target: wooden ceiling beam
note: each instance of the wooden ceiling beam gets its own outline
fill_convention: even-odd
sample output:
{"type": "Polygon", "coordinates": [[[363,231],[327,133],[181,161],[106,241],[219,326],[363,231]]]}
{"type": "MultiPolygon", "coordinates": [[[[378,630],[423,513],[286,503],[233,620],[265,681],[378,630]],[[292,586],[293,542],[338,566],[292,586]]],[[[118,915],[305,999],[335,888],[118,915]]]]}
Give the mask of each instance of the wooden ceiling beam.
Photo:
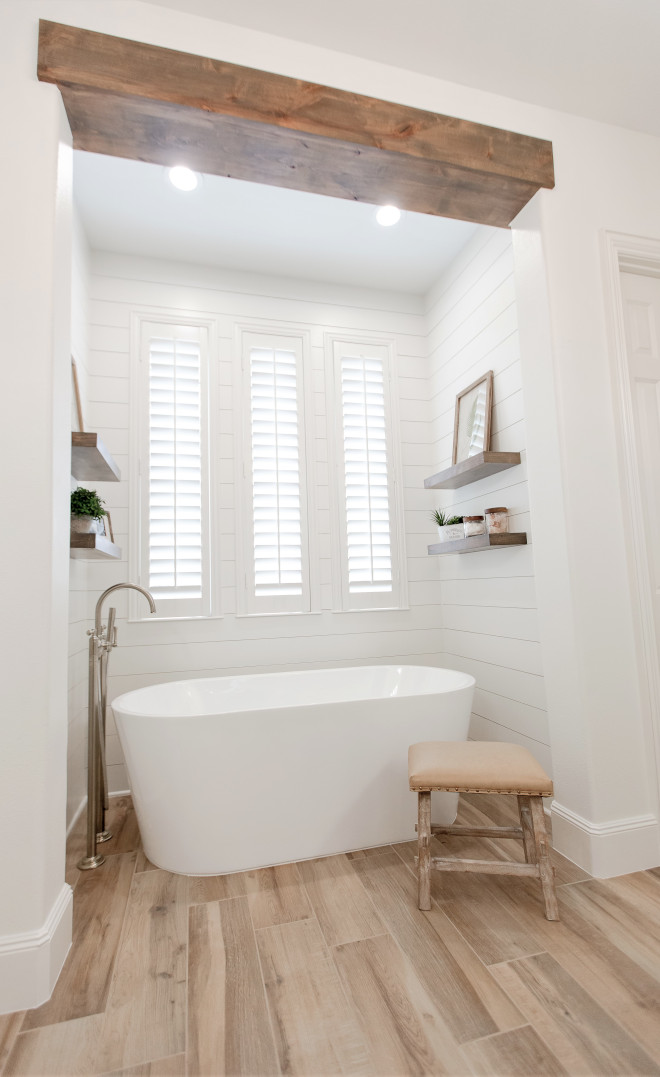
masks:
{"type": "Polygon", "coordinates": [[[401,208],[506,227],[539,188],[555,186],[551,142],[237,65],[41,20],[39,37],[38,78],[59,85],[72,129],[75,148],[166,165],[185,163],[194,170],[371,203],[394,202],[401,208]]]}

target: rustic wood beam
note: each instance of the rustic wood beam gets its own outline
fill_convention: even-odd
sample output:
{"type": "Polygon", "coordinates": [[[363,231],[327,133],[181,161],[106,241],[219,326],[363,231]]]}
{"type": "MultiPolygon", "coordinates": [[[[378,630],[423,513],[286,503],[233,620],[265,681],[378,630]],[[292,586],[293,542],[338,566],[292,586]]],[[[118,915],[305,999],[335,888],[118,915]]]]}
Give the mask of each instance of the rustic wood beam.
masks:
{"type": "Polygon", "coordinates": [[[262,71],[42,20],[40,24],[38,78],[59,85],[72,128],[75,148],[162,164],[184,163],[200,171],[372,203],[393,201],[403,208],[505,227],[539,188],[555,185],[551,142],[262,71]]]}

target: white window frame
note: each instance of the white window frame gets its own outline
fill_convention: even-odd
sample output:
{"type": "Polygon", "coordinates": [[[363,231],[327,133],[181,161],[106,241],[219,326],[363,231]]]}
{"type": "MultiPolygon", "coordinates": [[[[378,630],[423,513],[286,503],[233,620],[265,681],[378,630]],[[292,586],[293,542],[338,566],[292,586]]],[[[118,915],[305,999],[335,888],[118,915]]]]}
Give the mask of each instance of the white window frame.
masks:
{"type": "Polygon", "coordinates": [[[129,448],[131,459],[131,491],[130,506],[132,518],[129,545],[130,578],[149,590],[149,340],[177,329],[193,331],[199,334],[200,352],[200,438],[202,461],[202,596],[192,599],[155,595],[157,610],[155,618],[144,608],[144,602],[134,591],[129,593],[129,620],[136,621],[202,618],[219,615],[218,597],[220,592],[219,551],[211,548],[217,541],[217,511],[210,493],[216,486],[215,446],[218,430],[211,427],[210,414],[215,411],[217,366],[213,359],[217,351],[215,320],[184,311],[153,310],[131,313],[131,395],[129,448]]]}
{"type": "Polygon", "coordinates": [[[318,557],[313,555],[316,544],[310,524],[316,518],[316,502],[313,482],[309,480],[314,471],[313,402],[311,391],[310,361],[311,353],[309,332],[296,326],[281,326],[253,322],[235,326],[235,383],[239,386],[235,402],[237,549],[237,616],[249,616],[309,614],[317,609],[319,600],[318,557]],[[254,592],[254,539],[252,509],[252,458],[250,348],[255,347],[281,347],[296,353],[302,565],[302,594],[290,596],[256,596],[254,592]]]}
{"type": "Polygon", "coordinates": [[[393,435],[400,430],[399,423],[395,342],[393,338],[363,334],[342,334],[326,333],[325,337],[327,414],[328,418],[328,439],[333,557],[333,603],[336,612],[382,609],[408,609],[402,467],[399,437],[393,435]],[[378,358],[383,362],[386,447],[388,470],[388,494],[392,571],[392,591],[351,593],[349,589],[343,418],[341,380],[341,362],[343,355],[351,353],[378,358]]]}

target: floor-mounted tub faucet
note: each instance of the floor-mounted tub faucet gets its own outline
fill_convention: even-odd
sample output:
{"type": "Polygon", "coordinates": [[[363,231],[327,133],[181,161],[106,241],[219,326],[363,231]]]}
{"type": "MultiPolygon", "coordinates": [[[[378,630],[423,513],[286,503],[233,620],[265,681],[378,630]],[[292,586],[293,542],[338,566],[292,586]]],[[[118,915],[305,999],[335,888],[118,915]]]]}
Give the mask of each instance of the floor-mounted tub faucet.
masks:
{"type": "Polygon", "coordinates": [[[101,595],[96,605],[94,630],[88,630],[89,642],[88,729],[88,784],[86,856],[78,862],[78,868],[84,870],[95,868],[104,862],[105,858],[97,852],[97,843],[108,840],[112,836],[105,828],[105,812],[108,806],[107,779],[105,760],[105,724],[107,693],[107,668],[109,652],[117,645],[117,630],[115,626],[116,608],[110,607],[107,626],[102,624],[102,607],[105,600],[114,590],[133,589],[141,593],[149,603],[151,613],[156,613],[156,604],[150,592],[140,586],[129,583],[120,583],[107,588],[101,595]]]}

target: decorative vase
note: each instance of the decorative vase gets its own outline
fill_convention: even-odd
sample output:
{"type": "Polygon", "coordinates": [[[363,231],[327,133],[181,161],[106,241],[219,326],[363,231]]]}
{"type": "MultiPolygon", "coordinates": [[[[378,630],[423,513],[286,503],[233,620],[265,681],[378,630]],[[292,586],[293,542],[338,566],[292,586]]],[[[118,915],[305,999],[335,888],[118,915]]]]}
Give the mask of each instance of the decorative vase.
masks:
{"type": "Polygon", "coordinates": [[[98,517],[75,515],[71,514],[71,532],[82,533],[105,534],[103,518],[98,517]]]}
{"type": "Polygon", "coordinates": [[[461,539],[464,537],[464,532],[463,523],[458,524],[450,524],[442,527],[438,527],[439,538],[441,543],[461,539]]]}

